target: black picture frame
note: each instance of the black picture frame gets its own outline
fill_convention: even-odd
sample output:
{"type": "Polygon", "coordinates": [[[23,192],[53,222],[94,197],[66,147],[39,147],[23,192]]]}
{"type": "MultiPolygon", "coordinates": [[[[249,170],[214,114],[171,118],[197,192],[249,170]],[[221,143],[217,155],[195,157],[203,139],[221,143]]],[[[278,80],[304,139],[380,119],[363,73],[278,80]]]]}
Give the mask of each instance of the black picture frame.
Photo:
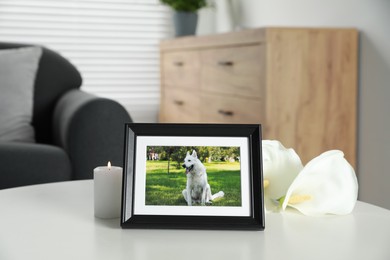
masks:
{"type": "MultiPolygon", "coordinates": [[[[264,214],[264,208],[261,143],[261,125],[251,124],[164,124],[142,123],[127,123],[125,129],[124,174],[123,174],[122,197],[121,228],[150,229],[195,229],[218,230],[264,230],[265,225],[264,214]],[[183,146],[186,146],[187,140],[199,142],[203,140],[218,140],[222,141],[239,140],[247,150],[247,160],[240,162],[240,167],[245,166],[248,180],[243,179],[242,182],[248,184],[246,189],[241,194],[247,194],[248,198],[241,195],[246,202],[241,208],[247,207],[248,215],[237,215],[228,213],[231,208],[227,207],[227,213],[219,215],[219,210],[224,210],[224,207],[211,209],[217,211],[214,215],[204,214],[183,213],[178,215],[170,211],[171,207],[166,205],[166,213],[141,213],[137,211],[137,189],[142,191],[142,178],[146,178],[146,169],[142,170],[142,160],[146,160],[146,155],[137,155],[137,151],[141,151],[150,138],[154,140],[184,140],[183,146]]],[[[200,210],[201,207],[180,206],[178,210],[200,210]]],[[[206,206],[204,210],[212,208],[206,206]]],[[[241,170],[239,176],[243,176],[241,170]]],[[[183,168],[183,177],[185,173],[183,168]]],[[[150,207],[153,211],[154,207],[150,207]]]]}

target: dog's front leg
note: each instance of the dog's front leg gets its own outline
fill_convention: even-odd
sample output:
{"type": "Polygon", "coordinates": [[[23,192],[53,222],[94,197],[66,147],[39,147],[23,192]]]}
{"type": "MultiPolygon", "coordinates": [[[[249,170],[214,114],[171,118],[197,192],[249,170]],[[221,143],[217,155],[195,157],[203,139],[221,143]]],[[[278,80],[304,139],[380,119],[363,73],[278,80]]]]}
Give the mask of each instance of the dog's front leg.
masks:
{"type": "Polygon", "coordinates": [[[187,203],[188,203],[187,191],[185,188],[182,192],[184,198],[187,203]]]}
{"type": "Polygon", "coordinates": [[[192,206],[192,193],[190,185],[189,187],[188,185],[186,190],[188,191],[186,192],[187,198],[187,202],[188,206],[192,206]]]}
{"type": "Polygon", "coordinates": [[[205,202],[210,204],[212,203],[211,201],[212,199],[211,188],[209,184],[207,184],[206,187],[206,193],[205,191],[206,196],[206,200],[205,202]]]}
{"type": "Polygon", "coordinates": [[[201,198],[201,205],[204,206],[205,206],[206,198],[206,193],[207,195],[206,188],[204,188],[202,189],[201,198]]]}

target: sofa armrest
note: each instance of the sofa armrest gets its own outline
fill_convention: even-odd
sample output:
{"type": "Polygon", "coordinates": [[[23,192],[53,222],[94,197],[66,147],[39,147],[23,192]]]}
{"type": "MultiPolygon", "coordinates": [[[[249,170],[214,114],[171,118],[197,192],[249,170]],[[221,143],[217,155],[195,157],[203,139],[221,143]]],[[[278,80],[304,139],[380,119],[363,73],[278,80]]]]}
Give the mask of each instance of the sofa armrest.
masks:
{"type": "Polygon", "coordinates": [[[114,165],[123,166],[124,137],[124,124],[132,121],[130,116],[124,108],[118,103],[112,100],[95,96],[79,90],[71,90],[60,99],[55,108],[53,122],[53,131],[55,144],[64,148],[70,159],[72,166],[72,179],[89,179],[93,177],[93,169],[98,166],[107,165],[108,160],[114,165]]]}

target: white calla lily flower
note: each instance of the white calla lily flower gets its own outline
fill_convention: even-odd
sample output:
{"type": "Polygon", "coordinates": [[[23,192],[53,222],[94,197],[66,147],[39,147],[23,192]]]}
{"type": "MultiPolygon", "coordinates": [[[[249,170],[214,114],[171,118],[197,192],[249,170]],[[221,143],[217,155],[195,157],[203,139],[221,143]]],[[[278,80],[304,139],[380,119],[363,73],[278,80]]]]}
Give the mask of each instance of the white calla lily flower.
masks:
{"type": "Polygon", "coordinates": [[[267,210],[275,210],[279,207],[277,200],[286,195],[287,190],[294,179],[303,168],[303,166],[299,157],[293,149],[286,149],[279,141],[273,140],[264,140],[262,143],[263,169],[264,187],[264,195],[265,205],[267,210]]]}
{"type": "Polygon", "coordinates": [[[293,182],[287,192],[282,205],[284,210],[288,205],[298,210],[305,215],[312,216],[317,216],[327,214],[345,215],[350,213],[356,204],[358,192],[358,184],[356,175],[353,168],[344,157],[343,152],[336,150],[331,150],[320,155],[309,162],[299,174],[293,182]]]}

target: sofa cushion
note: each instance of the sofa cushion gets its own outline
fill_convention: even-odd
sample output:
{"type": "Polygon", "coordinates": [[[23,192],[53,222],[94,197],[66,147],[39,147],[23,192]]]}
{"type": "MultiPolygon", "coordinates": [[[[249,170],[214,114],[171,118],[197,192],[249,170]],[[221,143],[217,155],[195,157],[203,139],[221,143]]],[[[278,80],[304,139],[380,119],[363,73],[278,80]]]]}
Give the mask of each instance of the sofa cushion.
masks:
{"type": "Polygon", "coordinates": [[[7,142],[5,143],[0,143],[0,189],[36,184],[54,182],[71,180],[71,165],[68,157],[64,150],[55,146],[38,144],[34,143],[7,142]]]}
{"type": "Polygon", "coordinates": [[[31,124],[33,111],[33,102],[34,84],[38,68],[38,64],[42,53],[42,48],[37,47],[29,47],[13,49],[0,50],[0,137],[0,141],[11,141],[34,142],[34,130],[31,124]]]}

